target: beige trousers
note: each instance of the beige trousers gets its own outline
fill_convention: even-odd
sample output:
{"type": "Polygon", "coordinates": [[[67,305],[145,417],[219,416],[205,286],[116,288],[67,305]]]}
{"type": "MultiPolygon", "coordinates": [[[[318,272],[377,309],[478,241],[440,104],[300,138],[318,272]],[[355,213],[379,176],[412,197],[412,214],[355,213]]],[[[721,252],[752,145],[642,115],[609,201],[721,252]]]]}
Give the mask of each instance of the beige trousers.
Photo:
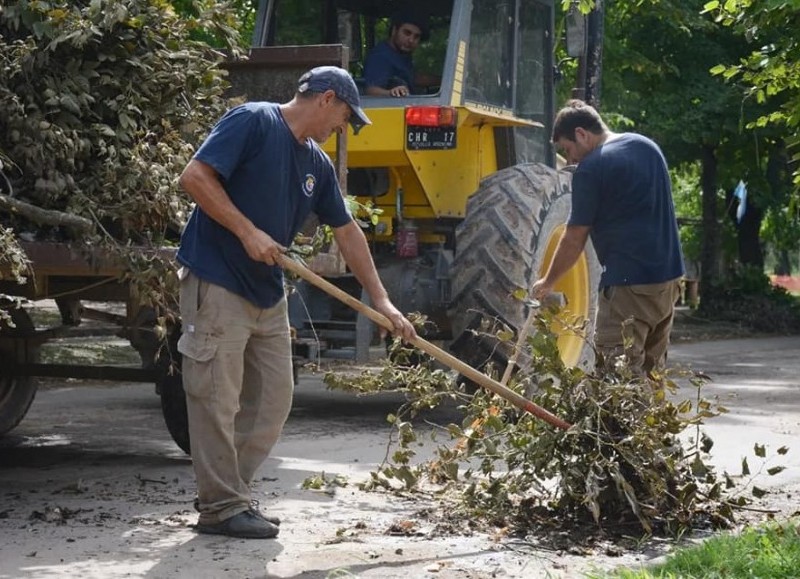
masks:
{"type": "Polygon", "coordinates": [[[674,317],[674,307],[680,295],[680,279],[661,283],[624,286],[608,286],[600,291],[595,337],[595,347],[608,360],[625,353],[629,366],[638,373],[647,373],[656,368],[663,367],[666,362],[666,355],[674,317]],[[630,342],[629,346],[625,348],[625,342],[630,342]]]}
{"type": "Polygon", "coordinates": [[[183,332],[178,344],[182,357],[183,386],[186,392],[192,460],[196,476],[201,524],[214,524],[250,508],[250,484],[256,471],[266,458],[278,439],[291,407],[293,388],[291,349],[286,300],[282,300],[272,308],[262,309],[221,287],[203,281],[184,269],[181,276],[180,305],[183,332]]]}

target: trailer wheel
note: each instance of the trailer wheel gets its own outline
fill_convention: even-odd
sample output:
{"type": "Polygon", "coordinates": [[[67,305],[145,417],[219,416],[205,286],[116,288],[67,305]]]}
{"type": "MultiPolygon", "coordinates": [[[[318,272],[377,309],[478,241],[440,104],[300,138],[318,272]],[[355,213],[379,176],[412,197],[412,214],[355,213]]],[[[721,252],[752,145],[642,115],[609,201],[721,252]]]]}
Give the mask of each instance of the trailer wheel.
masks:
{"type": "Polygon", "coordinates": [[[35,329],[30,316],[23,308],[3,308],[14,324],[13,328],[0,321],[0,436],[16,427],[28,412],[37,391],[37,382],[33,377],[16,375],[15,364],[25,362],[39,362],[39,345],[26,344],[24,338],[32,335],[35,329]]]}
{"type": "Polygon", "coordinates": [[[174,329],[158,357],[156,390],[160,396],[163,417],[168,430],[175,443],[186,453],[190,455],[190,443],[186,397],[182,382],[181,363],[182,358],[177,349],[177,342],[181,334],[180,329],[174,329]]]}
{"type": "MultiPolygon", "coordinates": [[[[475,334],[485,316],[493,317],[518,332],[528,315],[528,306],[511,295],[518,287],[527,290],[546,269],[552,259],[571,206],[571,174],[538,164],[524,164],[501,170],[483,181],[479,190],[469,198],[464,221],[456,228],[456,253],[451,268],[451,301],[449,311],[454,339],[449,348],[464,361],[480,369],[492,360],[502,374],[513,347],[485,334],[475,334]]],[[[592,338],[600,270],[594,250],[588,246],[576,265],[564,276],[554,290],[566,296],[568,315],[580,316],[588,322],[584,334],[592,338]]],[[[562,360],[569,365],[588,365],[593,357],[589,343],[581,336],[555,328],[562,360]]]]}

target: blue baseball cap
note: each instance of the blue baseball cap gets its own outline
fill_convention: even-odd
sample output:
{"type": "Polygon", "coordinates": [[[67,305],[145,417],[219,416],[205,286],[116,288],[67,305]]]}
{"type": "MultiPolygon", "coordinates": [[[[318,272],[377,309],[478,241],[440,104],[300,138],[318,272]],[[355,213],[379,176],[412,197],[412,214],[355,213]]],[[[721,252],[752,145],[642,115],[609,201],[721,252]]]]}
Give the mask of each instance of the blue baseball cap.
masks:
{"type": "Polygon", "coordinates": [[[310,92],[315,93],[323,93],[328,90],[333,90],[337,97],[348,105],[353,113],[350,118],[350,123],[356,133],[362,126],[372,124],[370,120],[366,115],[360,105],[360,100],[357,87],[351,75],[344,69],[334,66],[320,66],[312,69],[303,74],[299,80],[298,93],[310,92]]]}

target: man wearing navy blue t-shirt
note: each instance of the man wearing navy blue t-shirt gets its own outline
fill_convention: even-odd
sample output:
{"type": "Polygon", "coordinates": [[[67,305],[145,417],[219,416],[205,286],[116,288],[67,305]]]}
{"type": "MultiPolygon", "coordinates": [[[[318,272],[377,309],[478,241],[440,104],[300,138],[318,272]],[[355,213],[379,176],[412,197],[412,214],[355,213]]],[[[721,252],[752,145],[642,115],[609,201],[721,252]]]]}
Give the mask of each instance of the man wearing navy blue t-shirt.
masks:
{"type": "Polygon", "coordinates": [[[390,19],[390,32],[387,40],[376,45],[367,57],[364,68],[364,78],[366,86],[366,94],[372,96],[389,96],[402,97],[413,93],[415,77],[412,56],[421,41],[427,40],[429,31],[427,19],[415,11],[404,9],[393,14],[390,19]]]}
{"type": "Polygon", "coordinates": [[[323,224],[328,224],[348,266],[369,295],[374,307],[392,321],[395,333],[407,340],[416,336],[412,324],[393,306],[378,276],[364,235],[347,210],[330,160],[318,145],[335,133],[346,129],[348,122],[355,128],[371,123],[362,110],[355,83],[347,71],[337,67],[317,67],[302,75],[295,97],[287,103],[252,102],[230,109],[218,122],[181,175],[180,184],[197,204],[183,233],[177,258],[180,263],[182,335],[178,344],[186,393],[192,459],[197,481],[198,532],[248,538],[275,538],[280,520],[266,516],[252,504],[249,485],[278,438],[291,408],[293,383],[290,334],[282,272],[275,259],[286,250],[310,213],[315,213],[323,224]]]}
{"type": "Polygon", "coordinates": [[[635,133],[612,133],[594,108],[579,100],[571,100],[556,115],[552,140],[564,153],[569,163],[578,163],[572,181],[572,208],[567,224],[547,273],[533,285],[532,294],[539,300],[551,293],[556,282],[576,262],[590,236],[602,268],[594,346],[608,359],[624,353],[632,369],[645,374],[664,365],[679,287],[684,268],[666,160],[658,146],[650,139],[635,133]],[[629,348],[623,347],[626,339],[632,341],[629,348]]]}

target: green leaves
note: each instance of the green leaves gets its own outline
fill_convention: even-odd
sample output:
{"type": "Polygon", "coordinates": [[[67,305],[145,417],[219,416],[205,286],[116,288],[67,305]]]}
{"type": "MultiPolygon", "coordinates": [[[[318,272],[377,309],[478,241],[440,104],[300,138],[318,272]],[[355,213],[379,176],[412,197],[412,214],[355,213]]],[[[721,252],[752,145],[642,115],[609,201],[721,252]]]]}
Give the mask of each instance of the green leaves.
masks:
{"type": "MultiPolygon", "coordinates": [[[[172,287],[167,287],[165,269],[128,256],[127,245],[163,245],[175,240],[191,209],[190,200],[178,187],[177,179],[202,138],[227,107],[222,97],[227,84],[218,65],[223,55],[191,37],[196,29],[206,29],[220,35],[218,23],[229,11],[223,5],[189,20],[179,18],[167,3],[144,0],[93,0],[87,4],[58,0],[48,2],[24,0],[4,7],[0,13],[0,49],[5,63],[0,71],[0,151],[16,164],[12,174],[17,194],[43,208],[75,214],[102,224],[88,241],[126,262],[139,295],[160,309],[170,308],[172,287]]],[[[20,234],[39,231],[39,225],[3,215],[3,222],[20,234]]],[[[70,232],[45,229],[45,233],[70,242],[70,232]]],[[[7,246],[2,245],[0,259],[9,259],[7,246]]],[[[234,37],[228,37],[230,47],[237,43],[234,37]]]]}
{"type": "MultiPolygon", "coordinates": [[[[30,271],[30,263],[24,251],[19,244],[13,230],[0,226],[0,260],[0,280],[6,279],[10,279],[20,284],[24,284],[30,271]],[[8,271],[7,275],[3,275],[3,270],[8,271]]],[[[5,309],[0,309],[0,322],[9,319],[5,309]]],[[[13,299],[0,293],[0,301],[14,301],[13,299]]],[[[0,170],[2,170],[2,165],[0,162],[0,170]]]]}
{"type": "MultiPolygon", "coordinates": [[[[728,62],[712,69],[712,74],[723,74],[726,79],[737,77],[744,86],[743,96],[753,99],[763,107],[758,118],[748,123],[748,128],[761,128],[769,126],[781,133],[792,148],[800,144],[800,137],[797,130],[800,125],[800,46],[796,32],[800,23],[800,5],[796,2],[779,2],[757,3],[750,0],[728,0],[722,5],[718,2],[708,2],[703,11],[713,13],[717,22],[733,31],[751,43],[752,51],[737,62],[728,62]]],[[[800,196],[800,170],[794,168],[794,197],[800,196]]]]}
{"type": "MultiPolygon", "coordinates": [[[[156,194],[161,190],[142,166],[163,166],[175,178],[187,160],[185,144],[193,144],[225,108],[222,101],[209,108],[210,97],[219,97],[225,88],[221,71],[215,68],[221,56],[189,39],[186,24],[161,4],[138,0],[96,0],[86,7],[69,2],[21,2],[0,14],[0,34],[3,53],[13,57],[12,65],[0,71],[0,106],[9,113],[0,122],[0,148],[19,165],[18,190],[44,208],[63,209],[64,200],[79,190],[84,196],[80,205],[89,209],[116,205],[128,216],[139,212],[132,200],[171,202],[156,194]],[[213,82],[199,87],[195,80],[215,70],[213,82]],[[109,203],[109,179],[111,175],[118,198],[109,203]],[[181,46],[181,58],[165,47],[171,41],[181,46]],[[26,50],[11,50],[12,40],[25,43],[26,50]],[[42,188],[41,184],[58,182],[61,175],[62,188],[42,188]],[[174,133],[187,127],[191,122],[197,132],[174,133]],[[28,103],[24,110],[10,105],[15,101],[28,103]],[[160,142],[171,152],[148,146],[160,142]]],[[[162,230],[169,214],[154,222],[144,220],[121,235],[141,232],[141,227],[162,230]]],[[[143,215],[153,217],[155,212],[143,202],[143,215]]],[[[174,181],[169,188],[178,194],[174,181]]]]}
{"type": "Polygon", "coordinates": [[[337,488],[347,487],[347,478],[342,475],[328,476],[324,471],[316,475],[311,476],[303,480],[301,484],[301,488],[307,490],[321,491],[330,496],[334,495],[337,488]]]}

